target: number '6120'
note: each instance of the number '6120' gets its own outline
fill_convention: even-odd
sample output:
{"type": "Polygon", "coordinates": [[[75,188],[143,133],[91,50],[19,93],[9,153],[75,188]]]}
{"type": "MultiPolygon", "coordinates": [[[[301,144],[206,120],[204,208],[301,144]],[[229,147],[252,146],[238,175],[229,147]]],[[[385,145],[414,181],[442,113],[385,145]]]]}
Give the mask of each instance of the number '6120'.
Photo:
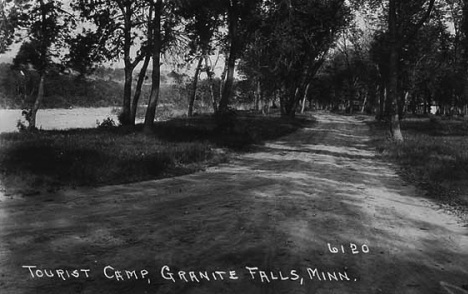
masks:
{"type": "Polygon", "coordinates": [[[333,253],[334,254],[340,253],[344,254],[349,253],[356,254],[365,253],[369,253],[370,251],[369,247],[365,244],[364,244],[360,246],[353,243],[349,243],[351,244],[344,246],[346,245],[333,246],[329,243],[327,243],[329,252],[333,253]]]}

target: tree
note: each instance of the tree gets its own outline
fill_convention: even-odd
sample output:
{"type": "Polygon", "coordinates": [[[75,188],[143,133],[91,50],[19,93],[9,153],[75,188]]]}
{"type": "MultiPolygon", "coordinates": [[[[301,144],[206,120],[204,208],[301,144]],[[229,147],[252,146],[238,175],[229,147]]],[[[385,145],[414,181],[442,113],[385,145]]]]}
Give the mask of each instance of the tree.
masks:
{"type": "MultiPolygon", "coordinates": [[[[403,48],[413,39],[424,24],[429,18],[434,7],[435,0],[418,0],[414,1],[394,0],[389,0],[383,8],[386,13],[385,16],[386,32],[383,34],[384,38],[385,46],[388,50],[386,86],[389,117],[389,126],[392,137],[396,142],[402,142],[403,138],[400,127],[398,112],[398,100],[400,96],[399,82],[401,71],[400,59],[403,48]]],[[[364,4],[370,5],[376,8],[381,8],[383,1],[367,0],[357,0],[353,3],[360,7],[364,4]]]]}
{"type": "Polygon", "coordinates": [[[232,97],[234,81],[234,74],[237,60],[240,56],[242,51],[256,28],[258,23],[258,17],[261,1],[259,0],[222,0],[222,3],[225,10],[227,29],[228,32],[226,37],[226,76],[222,90],[222,94],[219,102],[218,111],[222,113],[228,111],[229,102],[232,97]]]}
{"type": "Polygon", "coordinates": [[[249,70],[243,70],[247,74],[252,74],[262,84],[269,85],[258,88],[273,88],[270,95],[280,94],[280,104],[282,116],[294,117],[300,100],[307,96],[308,88],[313,78],[325,60],[325,56],[336,40],[339,32],[347,23],[349,11],[344,1],[339,0],[329,1],[307,1],[303,0],[289,1],[278,0],[265,2],[262,8],[262,21],[255,35],[255,42],[249,44],[247,51],[248,56],[244,56],[245,65],[249,70]]]}
{"type": "Polygon", "coordinates": [[[73,17],[61,9],[62,4],[61,1],[48,0],[30,1],[20,1],[18,0],[13,2],[12,10],[10,12],[10,18],[18,30],[23,28],[27,33],[27,37],[15,59],[16,66],[26,66],[31,65],[39,74],[39,82],[37,94],[35,101],[33,105],[27,114],[29,124],[28,128],[32,130],[36,129],[36,115],[44,96],[44,85],[47,73],[52,64],[52,59],[60,54],[56,49],[64,46],[64,40],[68,31],[66,26],[74,23],[73,17]]]}
{"type": "Polygon", "coordinates": [[[222,7],[219,1],[205,0],[186,0],[182,1],[177,13],[183,17],[186,23],[185,30],[189,39],[189,51],[186,59],[190,62],[196,61],[196,66],[192,84],[192,90],[189,99],[188,116],[192,116],[198,81],[203,63],[205,63],[204,68],[210,81],[212,80],[212,75],[209,60],[209,56],[214,53],[213,40],[221,24],[222,7]]]}
{"type": "Polygon", "coordinates": [[[78,33],[75,37],[71,37],[66,41],[70,49],[66,57],[67,65],[79,73],[79,78],[83,78],[87,75],[93,73],[96,68],[107,58],[111,58],[110,54],[106,52],[101,52],[104,48],[100,45],[101,41],[101,37],[98,32],[93,32],[92,30],[84,28],[82,33],[78,33]]]}
{"type": "Polygon", "coordinates": [[[435,0],[423,1],[417,1],[407,2],[400,0],[389,0],[388,25],[389,47],[390,50],[389,55],[388,90],[388,98],[391,102],[390,125],[392,137],[397,142],[403,142],[403,137],[401,131],[397,108],[397,104],[399,95],[398,83],[399,77],[399,61],[401,51],[404,45],[414,38],[418,31],[429,17],[433,8],[435,0]]]}
{"type": "Polygon", "coordinates": [[[120,120],[123,125],[129,125],[134,124],[134,118],[132,115],[132,92],[133,72],[136,66],[145,58],[148,44],[148,36],[145,32],[145,26],[148,22],[145,19],[151,6],[147,1],[115,0],[92,1],[80,0],[78,4],[74,7],[79,10],[86,19],[91,20],[97,29],[97,35],[101,36],[100,44],[101,48],[100,52],[106,52],[106,59],[114,59],[123,57],[125,77],[122,109],[120,120]],[[140,43],[140,49],[133,58],[132,56],[132,49],[136,43],[140,43]]]}
{"type": "Polygon", "coordinates": [[[152,58],[152,85],[145,117],[144,126],[144,132],[151,132],[152,127],[156,116],[156,110],[158,103],[160,91],[161,69],[160,69],[162,53],[169,52],[171,48],[183,46],[181,39],[177,35],[180,20],[174,13],[179,3],[175,1],[166,1],[160,0],[152,1],[148,0],[154,12],[153,16],[151,29],[152,33],[152,45],[149,52],[151,52],[152,58]]]}

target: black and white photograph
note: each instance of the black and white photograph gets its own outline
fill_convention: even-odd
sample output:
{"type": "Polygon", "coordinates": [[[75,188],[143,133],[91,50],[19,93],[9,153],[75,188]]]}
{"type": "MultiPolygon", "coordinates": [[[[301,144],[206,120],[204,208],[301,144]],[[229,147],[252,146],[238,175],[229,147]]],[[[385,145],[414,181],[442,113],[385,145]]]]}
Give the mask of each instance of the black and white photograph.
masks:
{"type": "Polygon", "coordinates": [[[468,1],[459,0],[0,0],[0,294],[393,294],[468,294],[468,1]]]}

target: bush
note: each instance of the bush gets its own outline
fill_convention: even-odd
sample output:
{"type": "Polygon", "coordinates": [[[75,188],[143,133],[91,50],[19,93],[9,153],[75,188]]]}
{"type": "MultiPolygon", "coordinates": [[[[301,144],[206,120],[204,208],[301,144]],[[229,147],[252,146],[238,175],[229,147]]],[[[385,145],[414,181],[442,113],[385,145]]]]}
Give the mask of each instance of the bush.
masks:
{"type": "Polygon", "coordinates": [[[108,128],[115,127],[117,126],[115,122],[112,118],[108,117],[101,122],[100,123],[97,119],[96,121],[97,127],[100,128],[108,128]]]}

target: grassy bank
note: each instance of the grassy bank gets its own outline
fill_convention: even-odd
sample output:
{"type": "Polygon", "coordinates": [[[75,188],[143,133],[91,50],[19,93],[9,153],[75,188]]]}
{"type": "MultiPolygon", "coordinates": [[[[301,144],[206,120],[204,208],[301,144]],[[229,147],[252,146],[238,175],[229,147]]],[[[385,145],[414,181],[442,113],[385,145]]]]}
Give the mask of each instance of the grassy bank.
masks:
{"type": "Polygon", "coordinates": [[[153,135],[142,134],[142,125],[132,128],[118,127],[60,131],[42,131],[34,133],[9,133],[0,135],[0,181],[8,193],[34,194],[42,190],[54,190],[62,187],[91,186],[126,183],[181,175],[204,169],[207,165],[212,165],[227,161],[231,153],[248,150],[258,143],[290,133],[311,122],[304,120],[286,120],[278,118],[244,114],[237,117],[233,125],[226,129],[218,129],[214,118],[205,116],[188,119],[176,119],[155,124],[153,135]]]}
{"type": "Polygon", "coordinates": [[[369,123],[375,135],[375,142],[382,157],[397,163],[401,167],[401,172],[405,179],[421,187],[427,192],[427,196],[453,206],[468,210],[468,121],[463,119],[427,118],[412,118],[402,121],[401,126],[405,140],[403,144],[397,145],[386,139],[385,134],[386,126],[376,122],[369,123]]]}

